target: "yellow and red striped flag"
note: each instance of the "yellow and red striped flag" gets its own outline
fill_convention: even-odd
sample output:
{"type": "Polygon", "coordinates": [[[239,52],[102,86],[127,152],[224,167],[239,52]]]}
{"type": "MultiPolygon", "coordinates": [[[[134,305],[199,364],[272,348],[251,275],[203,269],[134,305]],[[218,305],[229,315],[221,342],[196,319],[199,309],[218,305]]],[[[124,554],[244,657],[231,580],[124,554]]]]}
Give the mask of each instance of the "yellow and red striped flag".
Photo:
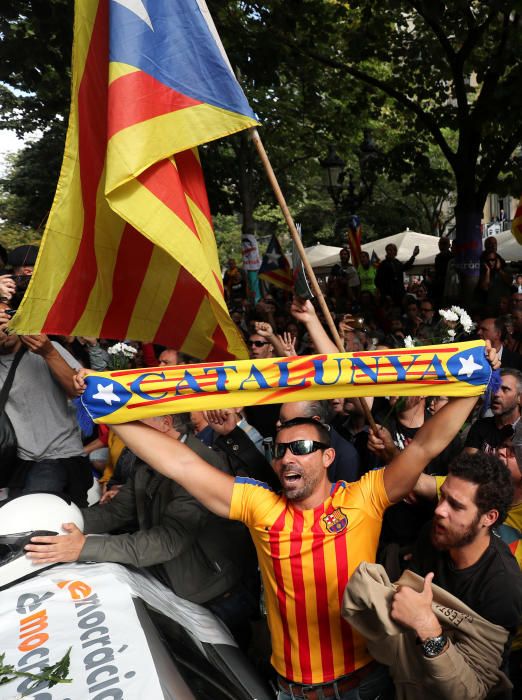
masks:
{"type": "Polygon", "coordinates": [[[246,357],[246,348],[226,308],[214,235],[197,145],[255,125],[257,121],[229,65],[203,0],[157,0],[148,4],[126,0],[77,0],[74,33],[72,103],[62,170],[33,278],[11,328],[19,333],[50,333],[145,340],[169,345],[204,360],[246,357]]]}
{"type": "Polygon", "coordinates": [[[522,194],[514,216],[512,223],[512,233],[518,243],[522,245],[522,194]]]}

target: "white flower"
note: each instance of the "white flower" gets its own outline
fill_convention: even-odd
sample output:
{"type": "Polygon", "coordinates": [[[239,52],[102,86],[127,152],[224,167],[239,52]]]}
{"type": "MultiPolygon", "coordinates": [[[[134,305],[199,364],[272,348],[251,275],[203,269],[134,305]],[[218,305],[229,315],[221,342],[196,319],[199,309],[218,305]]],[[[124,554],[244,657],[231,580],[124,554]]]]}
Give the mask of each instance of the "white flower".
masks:
{"type": "Polygon", "coordinates": [[[415,347],[413,338],[409,335],[404,338],[404,344],[405,348],[411,348],[415,347]]]}
{"type": "Polygon", "coordinates": [[[465,333],[467,334],[469,333],[474,329],[475,325],[472,321],[469,315],[465,312],[462,313],[460,320],[461,324],[465,333]]]}
{"type": "Polygon", "coordinates": [[[460,307],[458,306],[453,305],[451,308],[451,310],[459,316],[461,316],[464,314],[466,314],[466,311],[460,307]]]}
{"type": "Polygon", "coordinates": [[[448,309],[444,310],[444,309],[439,310],[439,314],[445,321],[452,322],[457,322],[459,321],[459,317],[455,311],[448,309]]]}
{"type": "Polygon", "coordinates": [[[447,334],[450,339],[454,339],[456,335],[456,331],[452,329],[448,329],[447,332],[447,334]]]}
{"type": "Polygon", "coordinates": [[[128,345],[124,343],[117,343],[106,350],[110,355],[114,355],[121,354],[129,358],[133,358],[137,352],[137,349],[132,346],[128,345]]]}

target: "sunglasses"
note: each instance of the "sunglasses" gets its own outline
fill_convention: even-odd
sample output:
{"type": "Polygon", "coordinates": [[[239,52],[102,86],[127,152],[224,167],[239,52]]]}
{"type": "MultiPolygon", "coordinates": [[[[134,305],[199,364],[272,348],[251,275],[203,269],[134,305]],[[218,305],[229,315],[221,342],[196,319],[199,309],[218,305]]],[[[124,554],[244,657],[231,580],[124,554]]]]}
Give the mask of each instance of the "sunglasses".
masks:
{"type": "Polygon", "coordinates": [[[324,443],[308,439],[301,439],[288,442],[279,442],[275,444],[274,451],[274,455],[276,459],[281,459],[289,448],[293,455],[301,456],[310,454],[318,450],[327,449],[329,446],[324,443]]]}
{"type": "Polygon", "coordinates": [[[247,345],[251,346],[260,347],[270,344],[269,343],[268,341],[253,341],[249,340],[247,344],[247,345]]]}

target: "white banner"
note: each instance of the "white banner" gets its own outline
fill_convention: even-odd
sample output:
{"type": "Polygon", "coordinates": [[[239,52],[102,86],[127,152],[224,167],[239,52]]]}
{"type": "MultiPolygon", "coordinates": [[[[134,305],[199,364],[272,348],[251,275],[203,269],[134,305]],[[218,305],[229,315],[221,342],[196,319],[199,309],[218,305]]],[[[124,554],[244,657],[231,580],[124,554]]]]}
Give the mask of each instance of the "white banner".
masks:
{"type": "Polygon", "coordinates": [[[246,271],[256,271],[260,268],[262,260],[260,255],[256,237],[252,234],[243,234],[241,240],[243,264],[243,269],[246,271]]]}
{"type": "Polygon", "coordinates": [[[71,684],[58,684],[49,689],[43,681],[35,691],[27,692],[33,681],[21,677],[5,685],[0,685],[0,699],[5,700],[23,696],[37,700],[113,700],[137,698],[163,698],[162,692],[148,644],[134,607],[131,586],[115,576],[111,566],[66,565],[54,568],[38,576],[4,591],[0,594],[0,650],[5,652],[4,663],[13,665],[18,671],[40,672],[43,667],[56,664],[71,646],[69,678],[74,679],[71,684]]]}

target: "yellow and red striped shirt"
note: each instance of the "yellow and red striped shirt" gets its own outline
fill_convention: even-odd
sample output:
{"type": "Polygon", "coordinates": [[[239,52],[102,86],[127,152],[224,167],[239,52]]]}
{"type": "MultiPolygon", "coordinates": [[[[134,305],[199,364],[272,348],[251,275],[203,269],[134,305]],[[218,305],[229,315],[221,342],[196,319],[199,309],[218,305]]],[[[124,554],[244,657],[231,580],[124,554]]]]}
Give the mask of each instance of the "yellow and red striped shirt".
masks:
{"type": "Polygon", "coordinates": [[[352,573],[362,560],[374,563],[384,510],[390,505],[383,483],[383,470],[369,472],[356,483],[339,482],[333,486],[330,496],[323,504],[312,510],[298,510],[284,497],[276,494],[265,484],[251,479],[237,477],[234,487],[229,518],[243,521],[249,528],[256,548],[263,581],[272,645],[272,664],[278,673],[292,682],[311,684],[328,682],[365,665],[371,660],[363,638],[341,618],[341,604],[345,587],[352,573]]]}

